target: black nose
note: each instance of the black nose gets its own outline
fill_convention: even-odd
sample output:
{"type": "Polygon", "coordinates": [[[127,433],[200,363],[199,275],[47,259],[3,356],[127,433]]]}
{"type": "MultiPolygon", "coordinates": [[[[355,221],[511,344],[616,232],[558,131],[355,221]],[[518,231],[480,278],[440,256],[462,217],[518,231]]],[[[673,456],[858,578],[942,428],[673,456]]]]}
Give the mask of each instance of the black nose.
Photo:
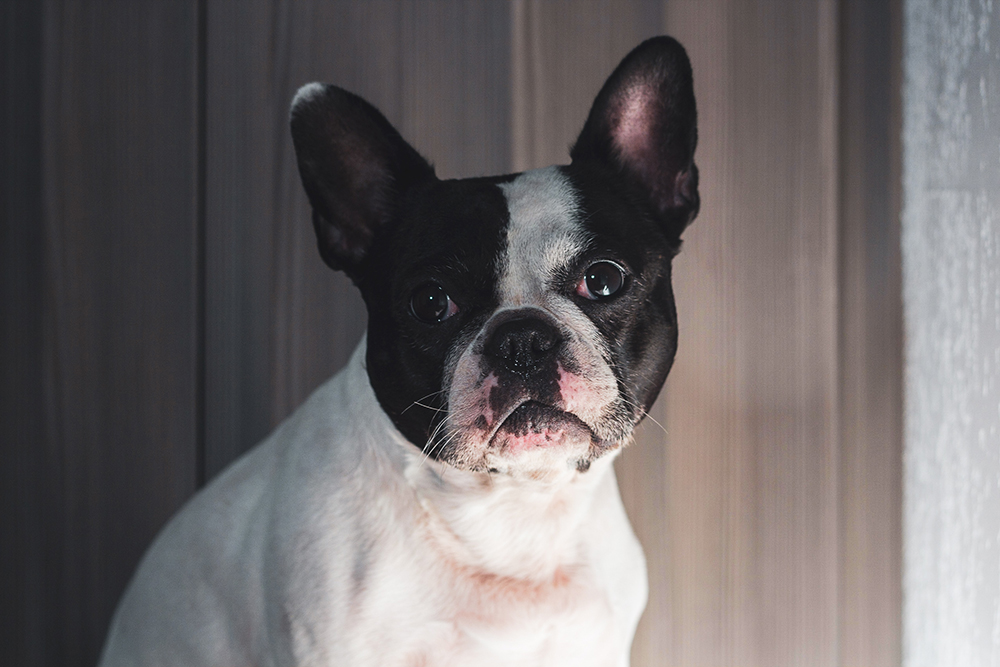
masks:
{"type": "Polygon", "coordinates": [[[509,371],[522,375],[528,375],[539,369],[545,361],[555,356],[562,341],[560,334],[556,328],[540,319],[529,318],[509,321],[502,324],[495,329],[484,350],[487,355],[509,371]]]}

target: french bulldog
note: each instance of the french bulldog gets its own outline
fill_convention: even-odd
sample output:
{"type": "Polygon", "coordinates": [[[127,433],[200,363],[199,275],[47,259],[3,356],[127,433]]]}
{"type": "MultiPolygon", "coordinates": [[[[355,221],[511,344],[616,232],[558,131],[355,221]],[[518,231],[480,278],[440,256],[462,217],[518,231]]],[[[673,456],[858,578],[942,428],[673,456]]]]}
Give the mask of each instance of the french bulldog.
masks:
{"type": "Polygon", "coordinates": [[[623,509],[611,464],[657,396],[672,364],[677,344],[677,324],[670,269],[684,230],[699,211],[695,105],[690,64],[681,44],[666,36],[642,43],[624,59],[599,92],[570,155],[570,164],[495,177],[443,180],[370,103],[333,85],[310,84],[299,90],[290,109],[291,132],[321,256],[332,269],[344,271],[360,289],[370,315],[367,333],[348,364],[270,435],[195,496],[166,527],[145,556],[114,616],[101,665],[547,666],[627,666],[633,634],[648,597],[644,556],[623,509]]]}

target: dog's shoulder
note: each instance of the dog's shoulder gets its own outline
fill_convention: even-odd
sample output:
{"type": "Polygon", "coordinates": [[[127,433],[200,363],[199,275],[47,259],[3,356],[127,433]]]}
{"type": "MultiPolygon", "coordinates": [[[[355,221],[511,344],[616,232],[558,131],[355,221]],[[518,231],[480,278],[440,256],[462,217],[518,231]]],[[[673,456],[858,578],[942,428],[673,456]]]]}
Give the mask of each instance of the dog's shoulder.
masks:
{"type": "Polygon", "coordinates": [[[316,390],[299,409],[287,418],[272,434],[226,468],[204,488],[194,495],[164,528],[145,555],[117,611],[104,656],[133,658],[136,663],[156,662],[159,647],[170,647],[169,664],[185,644],[192,648],[192,661],[251,662],[257,650],[265,650],[267,627],[283,620],[266,618],[264,610],[278,607],[289,586],[303,585],[303,574],[329,587],[346,578],[333,571],[339,562],[349,562],[353,531],[366,521],[365,485],[358,482],[378,474],[378,468],[393,465],[382,452],[392,448],[376,445],[377,431],[391,422],[380,412],[363,370],[363,344],[347,367],[316,390]],[[256,628],[250,635],[238,628],[256,628]],[[276,579],[285,583],[275,588],[276,579]]]}

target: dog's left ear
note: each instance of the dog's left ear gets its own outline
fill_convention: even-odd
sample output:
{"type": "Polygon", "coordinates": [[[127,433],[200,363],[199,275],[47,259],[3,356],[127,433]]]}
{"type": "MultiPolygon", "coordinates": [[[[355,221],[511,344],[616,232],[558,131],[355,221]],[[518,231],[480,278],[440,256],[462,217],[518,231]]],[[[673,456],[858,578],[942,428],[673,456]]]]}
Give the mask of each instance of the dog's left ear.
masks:
{"type": "Polygon", "coordinates": [[[584,127],[570,153],[574,164],[594,159],[624,175],[638,185],[664,223],[671,238],[678,242],[682,231],[695,217],[699,211],[698,173],[693,157],[697,141],[696,111],[690,62],[682,46],[673,38],[662,36],[645,41],[628,54],[608,79],[596,98],[584,127]]]}
{"type": "Polygon", "coordinates": [[[356,283],[361,278],[365,261],[376,235],[390,224],[398,212],[405,194],[411,187],[435,178],[432,166],[408,144],[376,108],[358,96],[332,85],[313,83],[301,88],[294,99],[290,114],[290,125],[302,182],[313,209],[313,221],[321,256],[331,268],[345,271],[356,283]]]}

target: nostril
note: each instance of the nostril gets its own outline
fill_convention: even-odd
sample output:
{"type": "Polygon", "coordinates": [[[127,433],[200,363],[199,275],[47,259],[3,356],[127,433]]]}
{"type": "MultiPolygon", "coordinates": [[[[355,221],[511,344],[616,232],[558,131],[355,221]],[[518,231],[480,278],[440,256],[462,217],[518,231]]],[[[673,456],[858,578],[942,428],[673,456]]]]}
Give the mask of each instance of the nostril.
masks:
{"type": "Polygon", "coordinates": [[[556,340],[554,336],[546,334],[542,332],[538,332],[533,335],[532,342],[532,348],[535,352],[542,353],[548,352],[554,347],[556,340]]]}
{"type": "Polygon", "coordinates": [[[524,375],[537,370],[545,360],[554,355],[561,340],[559,333],[553,326],[539,319],[533,318],[525,318],[506,322],[497,327],[493,333],[485,349],[486,354],[491,357],[503,367],[516,373],[524,375]]]}

